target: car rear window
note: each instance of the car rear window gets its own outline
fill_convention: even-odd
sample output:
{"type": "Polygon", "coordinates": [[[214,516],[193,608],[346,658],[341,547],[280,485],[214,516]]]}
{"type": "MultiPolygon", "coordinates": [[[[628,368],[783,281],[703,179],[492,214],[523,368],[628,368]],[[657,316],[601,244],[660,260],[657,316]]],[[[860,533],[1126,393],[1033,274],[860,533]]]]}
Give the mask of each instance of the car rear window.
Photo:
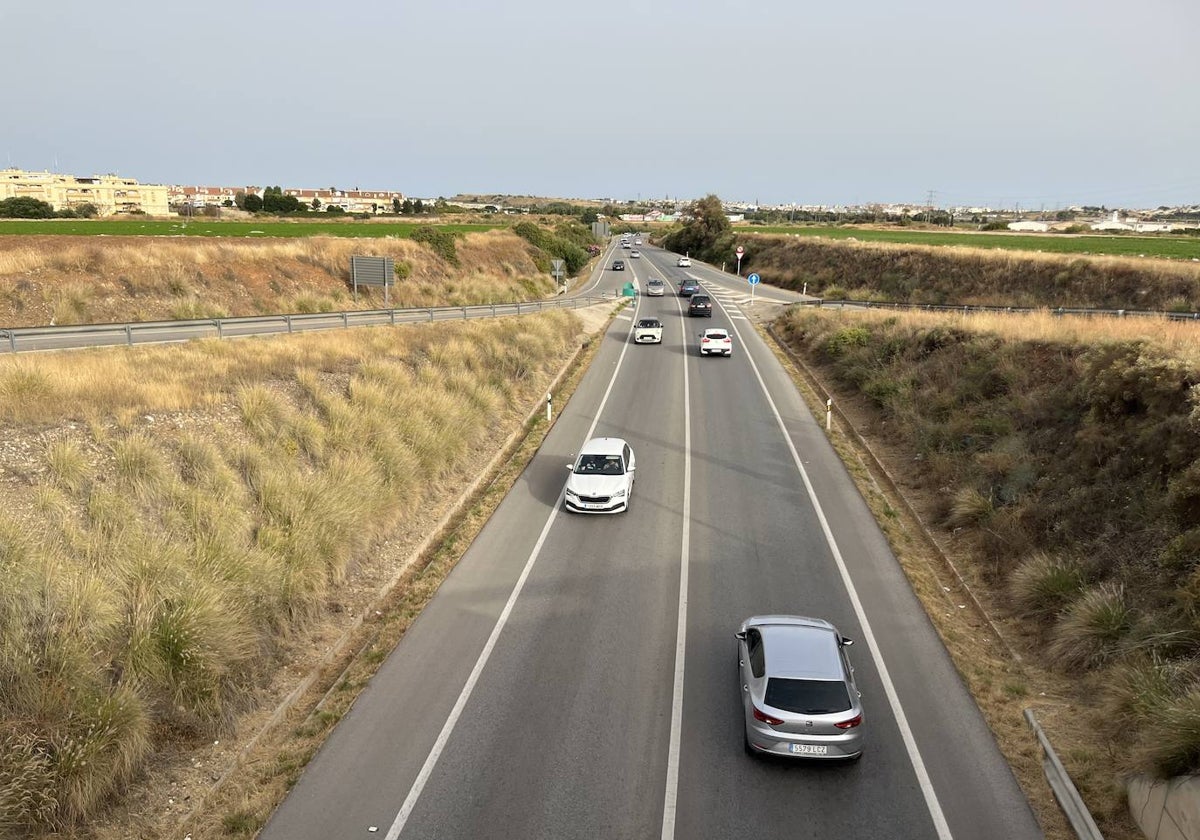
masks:
{"type": "Polygon", "coordinates": [[[851,707],[851,701],[844,682],[840,681],[770,678],[768,682],[764,699],[767,705],[786,711],[803,714],[827,714],[848,711],[851,707]]]}
{"type": "Polygon", "coordinates": [[[725,340],[727,337],[726,333],[722,332],[709,332],[705,334],[707,338],[715,340],[725,340]]]}
{"type": "Polygon", "coordinates": [[[693,304],[706,304],[710,302],[710,297],[703,295],[695,295],[692,299],[693,304]]]}

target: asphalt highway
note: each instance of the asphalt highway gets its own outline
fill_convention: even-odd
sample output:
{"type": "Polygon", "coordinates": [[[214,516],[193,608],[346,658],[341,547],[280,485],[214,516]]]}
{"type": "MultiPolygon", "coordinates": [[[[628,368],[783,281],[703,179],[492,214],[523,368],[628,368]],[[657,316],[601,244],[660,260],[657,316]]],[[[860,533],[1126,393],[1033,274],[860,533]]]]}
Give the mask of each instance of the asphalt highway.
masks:
{"type": "MultiPolygon", "coordinates": [[[[1043,836],[992,736],[854,485],[786,375],[743,314],[751,293],[746,281],[701,264],[680,270],[673,255],[645,245],[640,260],[613,248],[578,293],[612,292],[624,283],[663,276],[669,293],[662,298],[636,297],[607,330],[594,362],[535,458],[443,586],[312,761],[260,836],[269,840],[344,838],[957,838],[961,840],[1024,840],[1043,836]],[[827,617],[856,642],[849,652],[865,702],[866,751],[856,764],[825,764],[765,759],[744,754],[734,631],[745,617],[765,612],[827,617]],[[636,483],[628,512],[610,516],[569,515],[560,504],[569,460],[587,438],[601,434],[626,438],[637,455],[636,483]],[[686,317],[686,300],[670,294],[684,276],[697,277],[717,301],[712,319],[686,317]],[[732,358],[698,356],[698,334],[708,326],[728,326],[735,338],[732,358]],[[665,324],[663,345],[633,345],[633,319],[658,316],[665,324]],[[626,272],[609,271],[613,257],[626,259],[626,272]]],[[[798,298],[791,293],[758,287],[755,307],[798,298]]]]}

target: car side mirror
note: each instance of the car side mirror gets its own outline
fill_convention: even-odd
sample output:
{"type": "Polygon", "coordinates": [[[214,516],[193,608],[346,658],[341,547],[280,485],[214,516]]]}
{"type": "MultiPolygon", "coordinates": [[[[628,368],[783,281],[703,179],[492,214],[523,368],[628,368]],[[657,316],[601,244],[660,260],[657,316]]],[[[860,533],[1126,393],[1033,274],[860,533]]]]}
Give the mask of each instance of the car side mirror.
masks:
{"type": "Polygon", "coordinates": [[[565,465],[568,470],[573,470],[574,466],[573,463],[569,463],[565,465]]]}
{"type": "Polygon", "coordinates": [[[853,640],[849,638],[843,637],[840,640],[840,644],[843,646],[849,646],[853,645],[853,640]]]}
{"type": "Polygon", "coordinates": [[[734,634],[735,638],[741,641],[745,641],[747,635],[745,631],[739,631],[734,634]]]}

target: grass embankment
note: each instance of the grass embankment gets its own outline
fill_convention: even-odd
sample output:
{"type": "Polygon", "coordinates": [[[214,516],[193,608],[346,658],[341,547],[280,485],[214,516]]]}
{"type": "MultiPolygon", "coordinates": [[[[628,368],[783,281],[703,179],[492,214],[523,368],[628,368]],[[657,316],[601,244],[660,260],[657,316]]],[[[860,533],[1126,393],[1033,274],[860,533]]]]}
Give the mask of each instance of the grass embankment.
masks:
{"type": "MultiPolygon", "coordinates": [[[[788,343],[820,371],[842,402],[854,404],[892,455],[892,472],[924,506],[923,516],[987,586],[987,600],[1007,622],[1029,660],[1059,681],[1077,712],[1050,734],[1093,810],[1111,828],[1127,824],[1120,777],[1133,771],[1172,776],[1200,771],[1200,423],[1200,349],[1193,324],[1126,322],[1036,316],[957,316],[792,310],[775,324],[788,343]]],[[[1028,687],[1013,685],[1011,692],[1025,704],[1028,687]]]]}
{"type": "Polygon", "coordinates": [[[747,253],[741,270],[758,272],[765,282],[799,291],[807,284],[808,293],[831,299],[849,299],[927,304],[966,304],[1031,307],[1070,307],[1200,311],[1200,264],[1108,257],[1069,257],[1045,254],[827,241],[793,237],[761,237],[746,245],[747,253]]]}
{"type": "Polygon", "coordinates": [[[227,729],[281,664],[284,649],[330,607],[342,581],[380,539],[427,509],[442,487],[478,475],[478,450],[514,427],[577,345],[578,321],[568,312],[553,312],[524,318],[307,335],[284,338],[0,358],[0,756],[0,837],[86,822],[143,769],[151,753],[172,739],[209,739],[227,729]]]}
{"type": "MultiPolygon", "coordinates": [[[[921,230],[898,228],[807,226],[759,226],[738,224],[733,228],[739,236],[781,235],[896,244],[1038,252],[1073,255],[1100,255],[1190,260],[1200,258],[1200,237],[1168,235],[1045,234],[1023,234],[1019,233],[921,230]]],[[[748,253],[757,242],[752,240],[746,244],[748,253]]]]}
{"type": "Polygon", "coordinates": [[[322,237],[264,242],[234,239],[194,240],[162,238],[0,237],[0,326],[7,327],[179,319],[383,308],[383,288],[361,288],[358,302],[353,301],[348,265],[353,254],[393,257],[398,274],[390,293],[390,305],[396,308],[512,302],[552,296],[555,282],[538,266],[549,257],[510,231],[473,233],[447,240],[444,229],[439,240],[427,243],[404,239],[377,239],[370,242],[322,237]]]}

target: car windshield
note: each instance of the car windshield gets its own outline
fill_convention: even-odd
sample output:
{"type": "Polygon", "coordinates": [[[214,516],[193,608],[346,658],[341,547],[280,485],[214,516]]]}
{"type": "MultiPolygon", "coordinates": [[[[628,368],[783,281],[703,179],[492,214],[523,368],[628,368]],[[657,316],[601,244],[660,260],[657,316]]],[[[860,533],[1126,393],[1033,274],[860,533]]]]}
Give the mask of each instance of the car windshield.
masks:
{"type": "Polygon", "coordinates": [[[661,326],[661,323],[655,319],[643,319],[638,322],[638,327],[645,328],[656,328],[661,326]]]}
{"type": "Polygon", "coordinates": [[[803,714],[828,714],[848,711],[851,707],[850,698],[844,682],[823,680],[770,678],[768,682],[764,699],[767,705],[786,711],[803,714]]]}
{"type": "Polygon", "coordinates": [[[578,474],[613,475],[620,475],[624,474],[623,466],[619,455],[585,454],[580,457],[574,472],[578,474]]]}

